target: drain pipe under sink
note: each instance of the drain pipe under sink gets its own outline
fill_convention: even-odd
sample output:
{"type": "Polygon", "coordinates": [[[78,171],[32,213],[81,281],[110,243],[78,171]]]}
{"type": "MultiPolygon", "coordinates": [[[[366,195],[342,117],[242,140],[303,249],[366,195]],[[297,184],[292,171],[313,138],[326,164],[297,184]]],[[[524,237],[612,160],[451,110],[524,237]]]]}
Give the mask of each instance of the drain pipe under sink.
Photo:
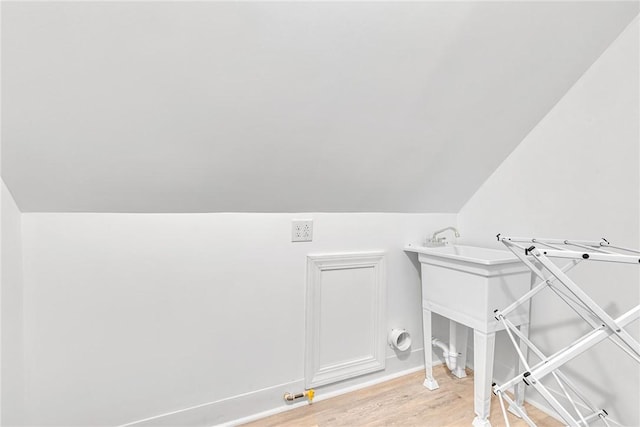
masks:
{"type": "Polygon", "coordinates": [[[432,339],[432,345],[435,347],[439,347],[442,351],[444,360],[447,367],[451,372],[455,372],[457,365],[457,359],[458,355],[450,352],[450,349],[448,345],[442,341],[436,338],[432,339]]]}
{"type": "Polygon", "coordinates": [[[460,355],[456,348],[457,336],[457,325],[455,321],[451,320],[450,319],[449,336],[450,343],[448,344],[436,338],[432,338],[432,346],[440,348],[442,350],[445,363],[448,369],[455,375],[459,377],[466,376],[464,373],[464,367],[457,367],[458,360],[457,360],[460,355]]]}

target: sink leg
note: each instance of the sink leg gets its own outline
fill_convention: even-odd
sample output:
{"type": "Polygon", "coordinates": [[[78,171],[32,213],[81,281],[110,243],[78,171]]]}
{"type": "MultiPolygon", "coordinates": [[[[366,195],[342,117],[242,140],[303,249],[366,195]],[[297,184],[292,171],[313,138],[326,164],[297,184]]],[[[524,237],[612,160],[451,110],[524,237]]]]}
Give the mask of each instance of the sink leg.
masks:
{"type": "MultiPolygon", "coordinates": [[[[515,385],[514,400],[514,404],[522,411],[526,412],[524,407],[525,387],[524,382],[520,382],[515,385]]],[[[518,327],[520,331],[524,337],[528,338],[529,328],[529,324],[523,324],[518,327]]],[[[521,340],[519,340],[519,344],[520,350],[525,357],[529,356],[528,355],[528,348],[526,344],[521,340]]],[[[518,371],[516,372],[520,373],[524,371],[525,367],[520,358],[516,355],[516,364],[518,371]]],[[[515,405],[509,405],[508,411],[519,417],[518,411],[513,407],[515,405]]]]}
{"type": "Polygon", "coordinates": [[[439,388],[437,381],[433,378],[432,365],[433,367],[432,352],[432,311],[423,308],[423,325],[424,347],[425,371],[425,380],[423,385],[430,390],[434,390],[439,388]]]}
{"type": "Polygon", "coordinates": [[[476,416],[473,421],[472,425],[476,427],[490,427],[489,419],[492,390],[493,362],[495,343],[495,332],[491,333],[485,333],[474,329],[474,408],[476,416]]]}
{"type": "Polygon", "coordinates": [[[451,320],[450,327],[450,348],[452,353],[458,353],[459,355],[456,362],[456,369],[451,373],[458,378],[463,378],[467,376],[465,371],[467,355],[467,349],[468,329],[469,328],[459,323],[451,320]]]}

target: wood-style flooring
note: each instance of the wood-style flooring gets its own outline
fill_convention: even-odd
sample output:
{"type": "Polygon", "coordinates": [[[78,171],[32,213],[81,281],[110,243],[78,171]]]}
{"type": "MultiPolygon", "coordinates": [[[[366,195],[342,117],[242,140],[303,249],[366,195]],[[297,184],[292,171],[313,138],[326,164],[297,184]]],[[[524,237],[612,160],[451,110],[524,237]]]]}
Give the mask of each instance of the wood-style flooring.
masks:
{"type": "MultiPolygon", "coordinates": [[[[255,421],[245,425],[257,427],[284,426],[315,426],[319,427],[336,426],[421,426],[429,427],[470,426],[474,417],[473,404],[473,373],[467,369],[468,378],[460,379],[453,377],[444,366],[435,366],[434,375],[440,386],[438,390],[430,391],[423,386],[424,372],[420,371],[363,389],[298,408],[255,421]]],[[[526,404],[529,417],[540,427],[554,427],[564,425],[530,405],[526,404]]],[[[493,427],[505,425],[497,396],[493,396],[490,421],[493,427]]],[[[510,425],[516,427],[526,426],[525,422],[509,413],[510,425]]]]}

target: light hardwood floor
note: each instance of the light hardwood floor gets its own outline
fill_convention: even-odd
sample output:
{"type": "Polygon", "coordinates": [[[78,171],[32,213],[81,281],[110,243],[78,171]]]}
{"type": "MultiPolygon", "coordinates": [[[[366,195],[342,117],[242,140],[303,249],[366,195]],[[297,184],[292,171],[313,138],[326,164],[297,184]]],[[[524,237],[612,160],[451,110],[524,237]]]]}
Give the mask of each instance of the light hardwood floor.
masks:
{"type": "MultiPolygon", "coordinates": [[[[250,423],[245,425],[259,427],[280,426],[385,426],[389,425],[406,426],[444,427],[449,426],[470,426],[474,417],[473,404],[473,373],[467,370],[469,377],[462,379],[454,378],[444,366],[436,366],[434,370],[434,375],[440,386],[439,390],[431,391],[423,387],[424,372],[422,371],[330,399],[315,402],[311,405],[298,408],[250,423]]],[[[555,427],[563,424],[526,403],[528,414],[539,427],[555,427]]],[[[497,397],[493,396],[490,421],[494,427],[503,426],[504,422],[497,397]]],[[[512,426],[527,426],[523,421],[510,414],[509,419],[512,426]]]]}

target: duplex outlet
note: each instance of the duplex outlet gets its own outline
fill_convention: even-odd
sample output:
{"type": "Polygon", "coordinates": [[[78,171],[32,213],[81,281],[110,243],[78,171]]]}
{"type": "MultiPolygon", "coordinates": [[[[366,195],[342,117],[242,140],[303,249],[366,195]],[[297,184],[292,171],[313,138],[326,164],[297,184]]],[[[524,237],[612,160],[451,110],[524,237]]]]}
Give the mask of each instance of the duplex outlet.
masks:
{"type": "Polygon", "coordinates": [[[307,242],[312,241],[313,235],[313,220],[292,220],[292,242],[307,242]]]}

